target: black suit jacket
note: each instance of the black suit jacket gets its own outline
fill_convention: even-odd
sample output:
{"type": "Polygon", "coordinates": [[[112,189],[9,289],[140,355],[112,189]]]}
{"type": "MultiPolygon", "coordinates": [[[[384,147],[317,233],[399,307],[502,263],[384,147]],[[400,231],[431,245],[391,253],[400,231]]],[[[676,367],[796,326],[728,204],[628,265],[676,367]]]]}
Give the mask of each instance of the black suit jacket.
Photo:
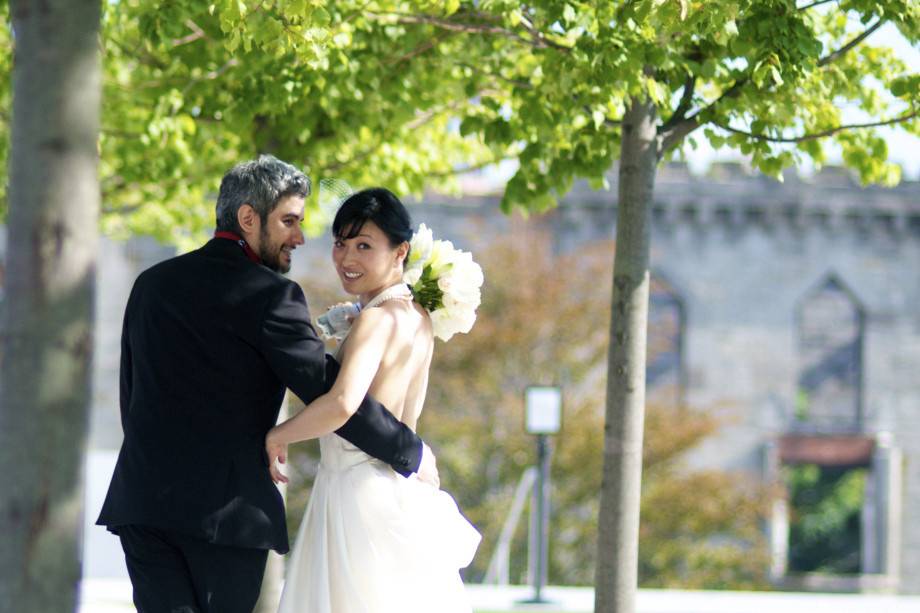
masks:
{"type": "MultiPolygon", "coordinates": [[[[126,309],[122,339],[120,403],[124,440],[98,523],[116,531],[119,525],[140,524],[171,530],[221,544],[288,551],[288,541],[282,497],[269,476],[263,438],[276,421],[287,386],[307,404],[330,388],[338,369],[312,327],[304,295],[297,284],[248,259],[239,245],[228,239],[213,239],[199,250],[167,260],[141,273],[134,286],[126,309]]],[[[338,434],[405,475],[417,470],[421,457],[421,439],[370,396],[338,434]]]]}

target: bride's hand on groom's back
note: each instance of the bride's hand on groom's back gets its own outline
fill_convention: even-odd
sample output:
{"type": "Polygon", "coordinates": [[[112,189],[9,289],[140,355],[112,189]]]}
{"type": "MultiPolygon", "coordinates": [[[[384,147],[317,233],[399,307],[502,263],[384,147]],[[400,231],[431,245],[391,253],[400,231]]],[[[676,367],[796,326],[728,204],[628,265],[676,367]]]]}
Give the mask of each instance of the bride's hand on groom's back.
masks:
{"type": "Polygon", "coordinates": [[[268,467],[274,483],[288,483],[288,479],[280,470],[280,464],[286,463],[287,449],[287,445],[277,442],[272,435],[272,430],[266,435],[265,447],[269,465],[268,467]]]}

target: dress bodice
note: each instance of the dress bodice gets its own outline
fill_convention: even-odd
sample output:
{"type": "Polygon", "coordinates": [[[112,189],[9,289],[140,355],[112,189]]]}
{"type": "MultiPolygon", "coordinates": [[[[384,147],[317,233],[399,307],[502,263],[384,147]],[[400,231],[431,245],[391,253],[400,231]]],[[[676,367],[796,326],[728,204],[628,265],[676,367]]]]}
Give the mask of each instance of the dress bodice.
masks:
{"type": "Polygon", "coordinates": [[[375,462],[383,465],[382,461],[377,460],[337,434],[332,433],[320,437],[321,467],[333,471],[341,471],[364,463],[375,462]]]}

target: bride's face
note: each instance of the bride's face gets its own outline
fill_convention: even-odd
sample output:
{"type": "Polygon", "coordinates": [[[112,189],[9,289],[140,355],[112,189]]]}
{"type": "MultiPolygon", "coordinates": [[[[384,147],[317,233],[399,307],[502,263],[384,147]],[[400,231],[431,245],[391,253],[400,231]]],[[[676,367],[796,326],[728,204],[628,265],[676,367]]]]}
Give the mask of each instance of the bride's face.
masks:
{"type": "MultiPolygon", "coordinates": [[[[408,242],[393,247],[385,233],[373,222],[367,221],[363,226],[357,236],[349,239],[335,239],[332,251],[332,258],[343,287],[347,293],[360,296],[372,295],[400,281],[403,271],[403,262],[408,250],[408,242]]],[[[345,235],[349,234],[349,228],[345,228],[345,235]]]]}

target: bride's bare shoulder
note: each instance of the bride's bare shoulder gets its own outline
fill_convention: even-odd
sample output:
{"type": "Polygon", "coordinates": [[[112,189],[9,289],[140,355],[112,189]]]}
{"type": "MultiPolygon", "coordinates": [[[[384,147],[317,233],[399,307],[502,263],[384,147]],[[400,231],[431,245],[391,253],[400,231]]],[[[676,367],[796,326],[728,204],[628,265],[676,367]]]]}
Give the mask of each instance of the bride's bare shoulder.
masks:
{"type": "Polygon", "coordinates": [[[392,342],[401,337],[406,343],[413,345],[426,340],[433,343],[433,330],[429,313],[423,307],[411,300],[398,299],[388,300],[371,308],[364,309],[355,321],[353,326],[359,326],[365,330],[371,327],[385,327],[390,334],[389,338],[392,342]]]}
{"type": "Polygon", "coordinates": [[[353,321],[349,335],[349,339],[356,338],[364,339],[367,337],[387,336],[399,327],[399,319],[397,315],[385,308],[376,307],[362,310],[353,321]]]}

